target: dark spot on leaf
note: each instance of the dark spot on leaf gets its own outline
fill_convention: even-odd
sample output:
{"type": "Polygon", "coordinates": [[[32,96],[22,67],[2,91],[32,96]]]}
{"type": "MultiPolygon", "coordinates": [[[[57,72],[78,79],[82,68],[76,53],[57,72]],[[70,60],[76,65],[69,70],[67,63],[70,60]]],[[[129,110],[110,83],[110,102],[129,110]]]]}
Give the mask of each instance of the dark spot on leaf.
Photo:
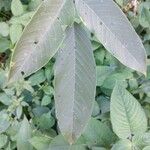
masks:
{"type": "Polygon", "coordinates": [[[25,74],[24,71],[21,71],[21,74],[24,75],[25,74]]]}

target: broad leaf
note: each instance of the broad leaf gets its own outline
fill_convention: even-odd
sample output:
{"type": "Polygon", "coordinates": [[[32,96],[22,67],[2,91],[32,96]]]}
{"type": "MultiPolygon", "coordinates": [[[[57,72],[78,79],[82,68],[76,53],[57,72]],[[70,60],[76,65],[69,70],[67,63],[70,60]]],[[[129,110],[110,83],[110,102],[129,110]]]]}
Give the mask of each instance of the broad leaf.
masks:
{"type": "Polygon", "coordinates": [[[121,140],[119,141],[113,146],[111,150],[134,150],[132,149],[132,145],[131,141],[127,140],[121,140]]]}
{"type": "Polygon", "coordinates": [[[45,65],[48,61],[52,58],[59,48],[64,38],[64,32],[62,28],[62,26],[60,22],[62,22],[60,16],[63,17],[69,17],[69,16],[66,11],[66,8],[64,11],[64,7],[68,2],[68,0],[44,0],[41,4],[37,11],[30,22],[25,29],[22,36],[16,46],[13,54],[12,59],[10,74],[10,78],[9,82],[11,82],[19,79],[22,75],[22,73],[23,73],[25,77],[35,72],[45,65]]]}
{"type": "Polygon", "coordinates": [[[71,145],[62,137],[64,136],[59,135],[55,137],[52,141],[49,146],[49,149],[47,150],[86,150],[86,148],[84,144],[83,145],[84,140],[83,142],[81,137],[75,144],[71,145]]]}
{"type": "Polygon", "coordinates": [[[140,39],[135,32],[132,26],[116,4],[111,0],[76,0],[76,6],[82,19],[85,24],[96,36],[109,52],[125,65],[129,67],[145,74],[146,74],[146,55],[145,50],[142,43],[140,39]]]}
{"type": "Polygon", "coordinates": [[[0,134],[0,147],[1,149],[7,144],[8,138],[6,135],[2,134],[0,134]]]}
{"type": "Polygon", "coordinates": [[[150,146],[146,146],[143,150],[150,150],[150,146]]]}
{"type": "Polygon", "coordinates": [[[51,143],[52,138],[51,138],[47,136],[43,136],[45,135],[41,136],[36,136],[32,137],[29,141],[36,149],[37,150],[47,150],[49,147],[50,141],[51,143]]]}
{"type": "Polygon", "coordinates": [[[114,132],[121,138],[123,139],[130,138],[128,139],[132,138],[133,135],[144,133],[147,129],[147,120],[144,112],[138,101],[123,87],[124,86],[116,82],[116,84],[112,93],[111,100],[111,109],[110,107],[111,115],[111,120],[114,132]]]}
{"type": "Polygon", "coordinates": [[[30,143],[29,144],[29,140],[31,137],[31,128],[29,123],[26,117],[23,118],[25,119],[21,122],[21,126],[17,135],[17,150],[32,150],[32,147],[30,143]]]}
{"type": "Polygon", "coordinates": [[[70,143],[74,143],[79,136],[80,136],[88,121],[92,112],[92,108],[94,100],[95,95],[96,79],[96,72],[94,58],[90,41],[87,37],[87,35],[83,28],[79,25],[75,24],[73,27],[68,29],[64,45],[64,48],[59,51],[58,56],[56,61],[55,72],[55,94],[56,112],[60,129],[63,135],[67,138],[70,143]]]}
{"type": "Polygon", "coordinates": [[[149,146],[150,144],[150,132],[145,132],[147,133],[140,134],[136,136],[134,136],[132,141],[133,141],[134,144],[138,146],[138,147],[142,149],[143,148],[146,146],[149,146]]]}
{"type": "Polygon", "coordinates": [[[110,147],[111,144],[116,140],[116,136],[115,135],[106,124],[102,123],[102,122],[95,119],[91,119],[88,124],[86,128],[84,134],[83,132],[83,137],[84,137],[88,144],[89,145],[98,145],[103,146],[110,147]]]}

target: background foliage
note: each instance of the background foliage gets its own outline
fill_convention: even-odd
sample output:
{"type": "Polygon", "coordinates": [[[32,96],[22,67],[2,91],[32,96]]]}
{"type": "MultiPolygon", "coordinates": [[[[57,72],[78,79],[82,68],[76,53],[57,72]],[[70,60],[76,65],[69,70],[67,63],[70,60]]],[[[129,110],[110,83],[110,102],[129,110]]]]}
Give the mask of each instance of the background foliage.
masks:
{"type": "Polygon", "coordinates": [[[149,131],[150,127],[150,0],[143,0],[139,2],[137,9],[131,5],[128,0],[115,0],[129,18],[133,26],[141,38],[146,49],[148,57],[147,62],[148,71],[147,72],[147,77],[128,68],[119,63],[116,59],[107,52],[101,44],[97,42],[96,38],[91,33],[91,40],[94,52],[95,59],[97,67],[97,88],[94,108],[93,109],[92,117],[84,133],[74,146],[70,146],[60,134],[55,114],[53,81],[54,77],[53,72],[53,67],[55,60],[54,58],[45,66],[40,70],[26,79],[23,79],[9,87],[6,86],[8,72],[11,53],[16,42],[18,41],[25,26],[31,18],[35,10],[42,0],[1,0],[0,3],[0,149],[11,150],[18,148],[18,150],[28,150],[32,149],[43,150],[56,150],[60,149],[69,150],[105,150],[109,149],[118,150],[122,149],[126,150],[137,149],[150,149],[150,135],[149,131]],[[115,122],[117,117],[120,121],[122,119],[120,114],[126,113],[127,110],[128,113],[137,111],[137,116],[131,116],[131,120],[133,120],[130,125],[133,126],[133,133],[138,130],[134,128],[137,121],[140,126],[140,134],[135,136],[134,133],[131,138],[125,136],[129,131],[122,128],[118,129],[115,122]],[[116,111],[112,105],[118,106],[116,100],[120,98],[121,103],[125,99],[128,106],[122,104],[121,112],[116,116],[111,115],[111,119],[110,121],[110,98],[112,102],[111,107],[112,111],[116,111]],[[144,119],[143,108],[145,112],[148,121],[148,125],[147,127],[144,119]],[[112,119],[114,124],[112,129],[111,121],[112,119]],[[115,86],[116,79],[119,84],[115,86]],[[116,90],[118,85],[119,85],[119,90],[116,90]],[[124,91],[126,87],[128,91],[124,91]],[[139,105],[134,108],[135,105],[139,105]]]}

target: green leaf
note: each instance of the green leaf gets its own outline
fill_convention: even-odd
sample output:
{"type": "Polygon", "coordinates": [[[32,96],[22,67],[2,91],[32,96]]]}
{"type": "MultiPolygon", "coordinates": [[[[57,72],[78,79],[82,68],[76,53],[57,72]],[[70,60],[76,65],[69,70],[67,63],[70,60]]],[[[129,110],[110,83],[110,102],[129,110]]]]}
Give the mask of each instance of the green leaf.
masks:
{"type": "Polygon", "coordinates": [[[6,131],[9,127],[10,126],[9,117],[5,112],[1,111],[0,114],[0,134],[6,131]]]}
{"type": "Polygon", "coordinates": [[[42,99],[41,105],[44,106],[49,105],[51,102],[51,97],[47,95],[44,95],[44,97],[42,99]]]}
{"type": "Polygon", "coordinates": [[[68,29],[66,37],[64,44],[64,48],[59,51],[58,56],[56,60],[55,71],[55,97],[56,113],[58,120],[59,127],[62,133],[67,139],[70,143],[74,143],[78,139],[90,118],[92,111],[92,107],[94,102],[95,94],[96,80],[96,76],[95,63],[91,44],[84,29],[78,24],[74,24],[74,26],[68,29]]]}
{"type": "Polygon", "coordinates": [[[146,146],[149,146],[150,144],[150,132],[148,132],[134,136],[132,141],[133,141],[134,144],[138,146],[138,147],[142,149],[143,148],[146,146]]]}
{"type": "Polygon", "coordinates": [[[102,86],[106,78],[109,77],[114,70],[115,68],[107,66],[98,66],[96,67],[97,77],[97,86],[102,86]]]}
{"type": "Polygon", "coordinates": [[[8,24],[4,22],[0,22],[0,35],[4,37],[7,37],[9,34],[9,28],[8,24]]]}
{"type": "Polygon", "coordinates": [[[21,36],[23,28],[22,25],[18,24],[13,24],[12,26],[11,24],[10,31],[10,37],[12,44],[14,44],[18,41],[21,36]]]}
{"type": "Polygon", "coordinates": [[[149,8],[150,10],[150,6],[149,2],[144,2],[143,4],[142,2],[139,8],[139,15],[140,13],[139,17],[139,21],[142,26],[146,28],[150,26],[150,13],[149,8]]]}
{"type": "Polygon", "coordinates": [[[150,150],[150,146],[146,146],[143,150],[150,150]]]}
{"type": "Polygon", "coordinates": [[[44,70],[42,69],[40,70],[34,74],[29,78],[29,80],[32,86],[38,85],[46,80],[45,73],[44,75],[44,70]]]}
{"type": "Polygon", "coordinates": [[[55,119],[52,117],[51,112],[46,113],[42,114],[39,118],[39,116],[36,118],[37,124],[42,130],[46,130],[52,128],[50,127],[54,126],[55,122],[55,119]]]}
{"type": "Polygon", "coordinates": [[[93,1],[85,0],[75,0],[76,2],[76,7],[84,23],[96,36],[99,40],[109,52],[121,62],[125,65],[131,68],[143,73],[144,74],[146,74],[146,55],[144,47],[140,39],[135,32],[132,26],[116,4],[111,0],[91,0],[93,1]]]}
{"type": "Polygon", "coordinates": [[[1,38],[0,36],[0,53],[4,52],[8,49],[10,48],[10,41],[5,38],[1,38]]]}
{"type": "Polygon", "coordinates": [[[62,137],[64,136],[59,135],[55,137],[52,141],[50,145],[48,150],[86,150],[85,146],[84,145],[83,143],[82,145],[82,141],[80,141],[76,143],[73,145],[69,145],[69,143],[62,137]]]}
{"type": "Polygon", "coordinates": [[[132,147],[132,143],[128,140],[121,140],[119,141],[113,146],[111,150],[133,150],[132,147]]]}
{"type": "Polygon", "coordinates": [[[29,141],[34,147],[35,148],[37,149],[35,150],[48,150],[49,146],[50,143],[52,139],[50,137],[46,136],[42,135],[44,136],[36,136],[32,137],[29,141]]]}
{"type": "Polygon", "coordinates": [[[12,0],[11,6],[11,10],[14,16],[18,16],[23,14],[24,13],[24,9],[22,4],[20,0],[12,0]]]}
{"type": "Polygon", "coordinates": [[[0,148],[3,148],[7,143],[8,137],[6,135],[2,134],[0,134],[0,148]]]}
{"type": "Polygon", "coordinates": [[[95,119],[91,119],[88,124],[83,134],[83,136],[87,142],[89,146],[90,145],[98,145],[103,146],[110,147],[110,146],[116,139],[116,137],[107,125],[103,123],[102,122],[95,119]]]}
{"type": "MultiPolygon", "coordinates": [[[[44,66],[55,54],[60,47],[64,38],[64,32],[62,28],[61,24],[59,20],[59,16],[60,16],[64,6],[66,4],[66,0],[46,0],[42,2],[42,3],[35,14],[30,22],[26,27],[24,31],[22,36],[17,44],[13,53],[11,67],[9,77],[10,78],[9,83],[10,83],[17,80],[21,78],[23,72],[25,77],[35,72],[44,66]]],[[[66,13],[64,10],[64,15],[66,18],[66,13]]]]}
{"type": "Polygon", "coordinates": [[[147,129],[147,119],[143,110],[139,103],[121,84],[117,83],[116,84],[112,93],[111,98],[111,106],[110,110],[111,114],[111,120],[114,132],[121,138],[124,139],[128,138],[132,138],[133,135],[144,133],[147,129]]]}
{"type": "Polygon", "coordinates": [[[0,93],[0,102],[1,102],[5,105],[10,105],[12,102],[13,101],[11,97],[10,98],[7,94],[3,93],[0,93]]]}
{"type": "Polygon", "coordinates": [[[29,123],[26,117],[23,118],[25,119],[21,122],[21,126],[17,135],[17,150],[32,150],[32,147],[30,143],[29,144],[29,140],[31,137],[31,128],[29,123]]]}

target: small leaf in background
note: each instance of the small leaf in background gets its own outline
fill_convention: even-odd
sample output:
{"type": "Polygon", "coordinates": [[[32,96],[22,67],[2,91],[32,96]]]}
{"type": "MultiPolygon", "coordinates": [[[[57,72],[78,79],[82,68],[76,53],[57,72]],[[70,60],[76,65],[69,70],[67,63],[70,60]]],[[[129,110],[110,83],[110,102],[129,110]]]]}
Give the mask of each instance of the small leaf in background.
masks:
{"type": "Polygon", "coordinates": [[[66,141],[62,135],[59,135],[55,137],[52,141],[50,145],[48,150],[85,150],[88,148],[86,148],[84,143],[81,143],[83,142],[81,138],[81,142],[80,140],[80,139],[73,145],[71,145],[66,141]]]}
{"type": "Polygon", "coordinates": [[[20,16],[14,16],[10,19],[9,23],[10,21],[10,24],[19,24],[25,26],[27,25],[35,13],[36,12],[31,11],[33,12],[28,12],[20,16]]]}
{"type": "Polygon", "coordinates": [[[8,113],[7,115],[6,113],[1,111],[0,114],[0,134],[4,132],[8,129],[10,125],[8,113]]]}
{"type": "Polygon", "coordinates": [[[7,143],[8,139],[7,135],[3,134],[0,134],[0,149],[2,149],[7,143]]]}
{"type": "Polygon", "coordinates": [[[144,133],[147,129],[147,119],[145,115],[144,111],[137,100],[119,83],[117,81],[116,84],[113,90],[111,97],[111,105],[110,109],[111,117],[111,121],[113,129],[113,130],[118,136],[119,137],[123,139],[127,139],[127,138],[131,139],[133,135],[144,133]]]}
{"type": "Polygon", "coordinates": [[[109,89],[113,89],[115,85],[116,81],[119,81],[123,83],[125,87],[127,87],[126,80],[127,79],[132,79],[133,77],[133,75],[131,71],[127,69],[124,69],[124,70],[117,72],[115,72],[109,75],[111,76],[107,77],[102,86],[104,88],[109,89]]]}
{"type": "Polygon", "coordinates": [[[30,143],[29,144],[29,140],[31,137],[31,131],[32,133],[30,125],[26,117],[25,116],[22,122],[21,121],[21,126],[17,135],[17,150],[32,150],[32,147],[30,143]]]}
{"type": "Polygon", "coordinates": [[[48,150],[50,143],[52,139],[52,138],[49,137],[45,135],[41,136],[36,136],[32,137],[29,141],[32,145],[35,149],[36,147],[36,150],[48,150]]]}
{"type": "Polygon", "coordinates": [[[54,126],[55,122],[55,120],[51,114],[51,112],[47,112],[49,113],[45,113],[40,116],[36,118],[37,126],[39,126],[42,130],[46,130],[49,129],[54,126]]]}
{"type": "Polygon", "coordinates": [[[0,53],[4,52],[8,49],[10,48],[10,41],[8,39],[4,38],[1,38],[0,36],[0,53]]]}
{"type": "Polygon", "coordinates": [[[5,105],[9,105],[13,102],[12,98],[8,96],[8,95],[4,93],[0,93],[0,102],[1,102],[5,105]]]}
{"type": "Polygon", "coordinates": [[[18,24],[12,24],[10,27],[10,37],[12,44],[14,44],[20,39],[23,29],[22,25],[18,24]]]}
{"type": "Polygon", "coordinates": [[[42,99],[41,105],[44,106],[46,106],[50,104],[51,102],[51,97],[47,95],[44,95],[44,97],[42,99]]]}
{"type": "Polygon", "coordinates": [[[149,146],[150,144],[150,132],[148,132],[134,136],[132,142],[136,145],[141,149],[142,149],[146,146],[149,146]]]}
{"type": "Polygon", "coordinates": [[[146,146],[143,150],[150,150],[150,146],[146,146]]]}
{"type": "Polygon", "coordinates": [[[24,9],[22,4],[20,0],[12,0],[11,6],[11,10],[14,16],[18,16],[23,14],[24,13],[24,9]]]}
{"type": "Polygon", "coordinates": [[[0,35],[4,37],[7,37],[9,34],[9,28],[8,24],[4,22],[0,22],[0,35]]]}
{"type": "Polygon", "coordinates": [[[150,27],[150,12],[149,8],[150,10],[150,6],[149,2],[145,2],[141,4],[139,8],[139,12],[140,16],[139,17],[139,21],[142,26],[146,28],[149,27],[150,27]]]}
{"type": "Polygon", "coordinates": [[[115,135],[107,125],[108,124],[105,124],[98,120],[92,118],[89,122],[83,134],[83,136],[87,142],[89,146],[90,145],[98,145],[103,146],[110,147],[111,144],[116,140],[116,136],[115,135]]]}
{"type": "Polygon", "coordinates": [[[40,70],[34,74],[29,78],[29,82],[30,82],[32,86],[38,85],[43,82],[44,82],[46,78],[44,72],[44,70],[42,69],[40,70]]]}
{"type": "Polygon", "coordinates": [[[133,150],[132,147],[133,149],[131,141],[127,140],[121,140],[119,141],[113,146],[111,150],[133,150]]]}
{"type": "Polygon", "coordinates": [[[96,67],[97,77],[97,86],[102,86],[105,80],[105,79],[111,75],[115,68],[107,66],[98,66],[96,67]]]}

